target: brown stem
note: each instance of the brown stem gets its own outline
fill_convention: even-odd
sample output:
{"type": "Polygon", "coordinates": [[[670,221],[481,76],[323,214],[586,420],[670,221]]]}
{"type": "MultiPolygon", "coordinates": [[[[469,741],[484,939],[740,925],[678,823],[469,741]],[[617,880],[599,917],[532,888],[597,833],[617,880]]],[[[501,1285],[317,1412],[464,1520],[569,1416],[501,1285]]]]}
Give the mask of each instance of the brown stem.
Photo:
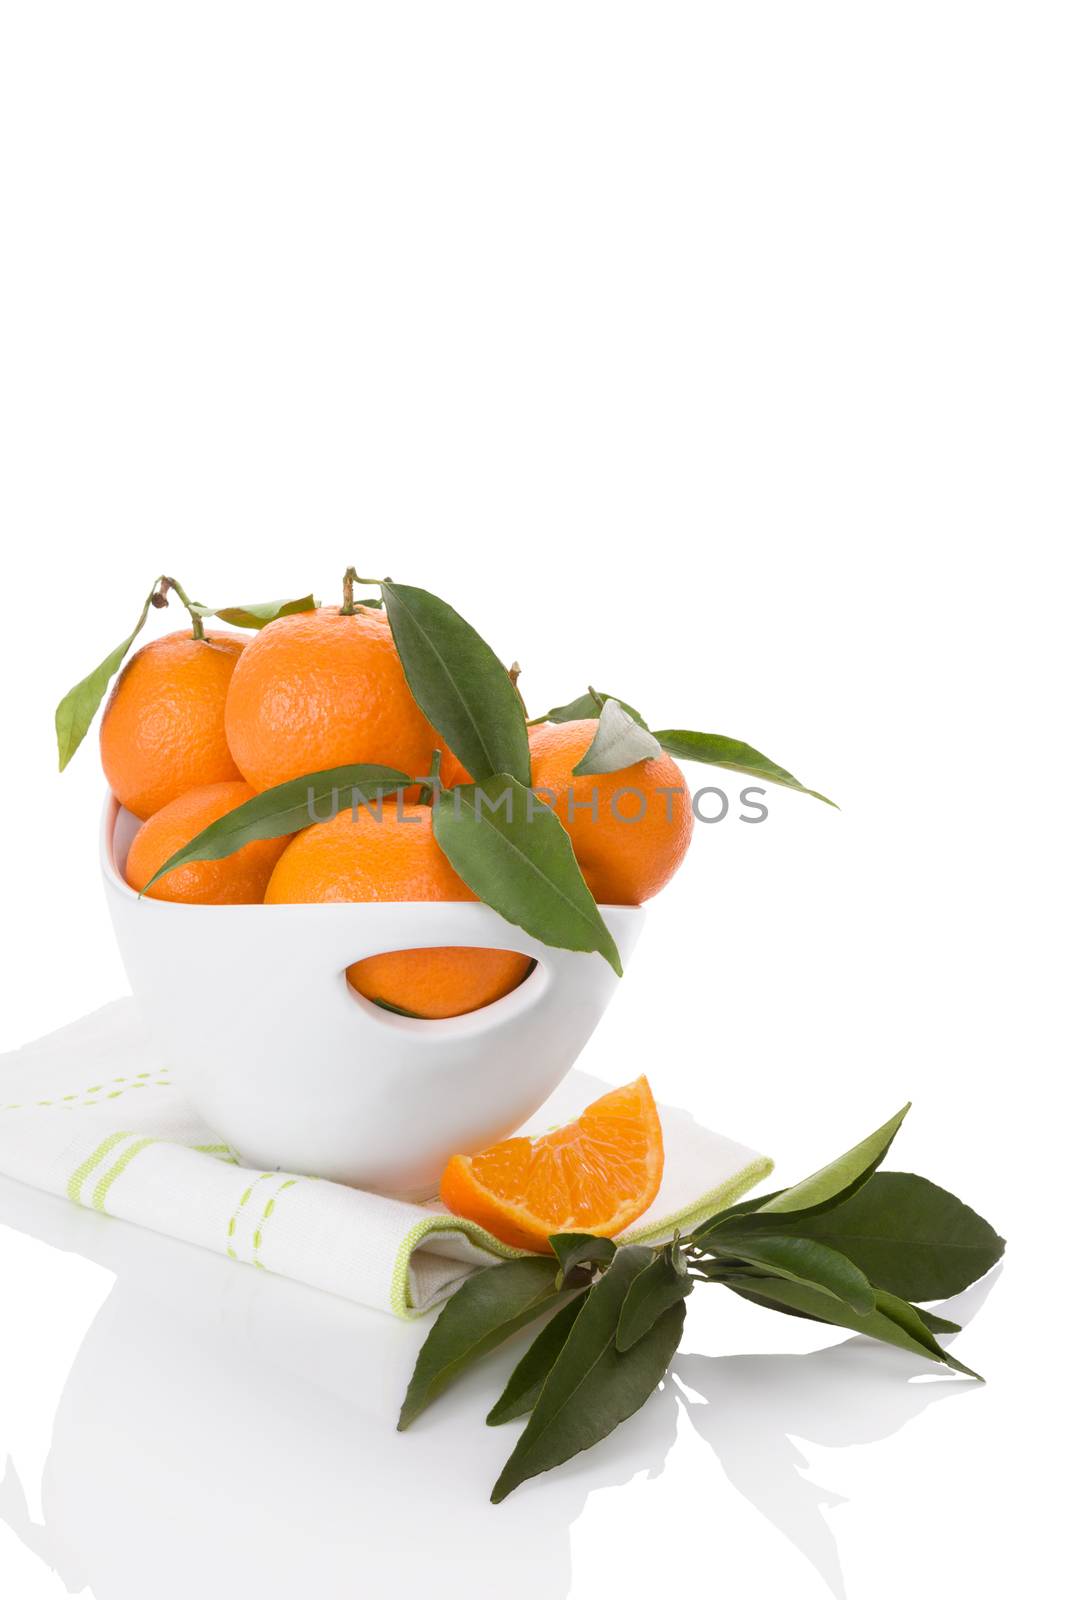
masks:
{"type": "Polygon", "coordinates": [[[164,606],[168,603],[166,597],[169,590],[173,590],[177,595],[189,613],[192,626],[192,636],[195,641],[203,641],[205,637],[203,617],[194,608],[194,604],[190,600],[182,585],[172,577],[163,577],[160,583],[159,592],[161,599],[160,603],[164,606]]]}
{"type": "Polygon", "coordinates": [[[518,662],[514,662],[509,670],[509,677],[519,699],[524,718],[528,717],[528,710],[522,693],[518,686],[518,679],[521,674],[521,668],[518,662]]]}
{"type": "Polygon", "coordinates": [[[339,614],[348,616],[354,614],[358,603],[353,596],[353,584],[375,586],[392,580],[367,579],[360,576],[355,568],[351,566],[346,569],[343,580],[343,603],[339,614]]]}

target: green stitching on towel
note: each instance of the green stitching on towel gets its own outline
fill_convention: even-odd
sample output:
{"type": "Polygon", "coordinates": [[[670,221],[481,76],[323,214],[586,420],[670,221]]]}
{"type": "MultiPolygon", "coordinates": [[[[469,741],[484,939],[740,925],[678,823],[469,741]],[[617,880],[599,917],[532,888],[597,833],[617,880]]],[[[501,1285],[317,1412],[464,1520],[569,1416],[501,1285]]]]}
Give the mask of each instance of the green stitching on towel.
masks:
{"type": "Polygon", "coordinates": [[[276,1202],[282,1193],[296,1185],[300,1180],[296,1177],[291,1177],[284,1182],[275,1193],[268,1200],[264,1209],[260,1223],[253,1236],[254,1251],[252,1264],[266,1271],[263,1261],[259,1259],[259,1254],[262,1244],[262,1236],[265,1225],[274,1212],[276,1202]]]}
{"type": "Polygon", "coordinates": [[[75,1169],[68,1182],[67,1191],[68,1199],[77,1204],[81,1204],[81,1190],[86,1178],[105,1158],[113,1148],[124,1140],[132,1136],[132,1130],[122,1130],[106,1137],[93,1153],[75,1169]]]}
{"type": "Polygon", "coordinates": [[[227,1255],[235,1261],[240,1259],[232,1243],[238,1220],[257,1185],[266,1179],[277,1175],[272,1172],[261,1172],[245,1189],[240,1198],[229,1221],[227,1232],[227,1255]]]}
{"type": "MultiPolygon", "coordinates": [[[[104,1094],[107,1084],[97,1084],[73,1093],[66,1094],[54,1099],[41,1099],[33,1104],[40,1107],[58,1106],[64,1109],[75,1109],[73,1102],[79,1102],[81,1106],[91,1106],[99,1103],[99,1099],[86,1097],[104,1095],[104,1099],[113,1100],[134,1089],[142,1089],[150,1086],[167,1087],[173,1086],[172,1080],[166,1076],[169,1069],[163,1068],[155,1074],[148,1072],[138,1074],[138,1081],[132,1081],[121,1075],[108,1082],[124,1086],[104,1094]],[[154,1084],[146,1081],[155,1078],[154,1084]]],[[[0,1108],[6,1111],[27,1108],[27,1103],[9,1103],[0,1108]]]]}
{"type": "Polygon", "coordinates": [[[188,1147],[198,1153],[203,1153],[215,1156],[219,1160],[226,1164],[239,1165],[239,1159],[229,1144],[223,1143],[216,1143],[212,1144],[205,1144],[188,1147]]]}
{"type": "Polygon", "coordinates": [[[142,1137],[129,1146],[125,1150],[108,1172],[103,1175],[97,1184],[92,1197],[92,1208],[105,1213],[106,1209],[104,1202],[109,1190],[118,1177],[124,1172],[132,1160],[143,1150],[158,1141],[150,1137],[142,1137]]]}

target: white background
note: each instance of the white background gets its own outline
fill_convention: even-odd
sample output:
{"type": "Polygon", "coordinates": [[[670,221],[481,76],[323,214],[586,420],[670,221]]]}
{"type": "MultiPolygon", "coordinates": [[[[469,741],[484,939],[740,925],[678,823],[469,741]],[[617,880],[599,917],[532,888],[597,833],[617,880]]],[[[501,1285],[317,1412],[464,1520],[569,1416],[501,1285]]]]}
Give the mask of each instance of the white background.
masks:
{"type": "Polygon", "coordinates": [[[484,1503],[502,1441],[479,1424],[492,1380],[477,1379],[402,1441],[390,1421],[420,1334],[286,1285],[247,1287],[227,1265],[5,1188],[0,1225],[0,1588],[28,1600],[82,1587],[94,1596],[418,1592],[590,1599],[691,1585],[694,1594],[998,1594],[1048,1560],[1037,1455],[1058,1390],[1049,1257],[1032,1220],[1043,1181],[1061,1164],[1062,571],[1065,312],[1063,8],[1040,4],[242,5],[8,4],[0,28],[2,438],[5,968],[0,1046],[31,1038],[125,990],[99,893],[95,838],[102,785],[92,737],[60,779],[50,719],[57,698],[125,635],[160,570],[218,606],[314,591],[332,601],[347,562],[442,592],[523,672],[532,713],[595,684],[635,702],[655,724],[705,728],[748,739],[843,807],[773,791],[766,825],[701,827],[583,1064],[619,1081],[647,1069],[656,1093],[802,1173],[915,1098],[895,1159],[956,1189],[1012,1237],[1007,1266],[958,1347],[991,1380],[985,1390],[918,1380],[905,1360],[832,1337],[707,1292],[690,1317],[677,1382],[610,1444],[493,1512],[484,1503]]]}

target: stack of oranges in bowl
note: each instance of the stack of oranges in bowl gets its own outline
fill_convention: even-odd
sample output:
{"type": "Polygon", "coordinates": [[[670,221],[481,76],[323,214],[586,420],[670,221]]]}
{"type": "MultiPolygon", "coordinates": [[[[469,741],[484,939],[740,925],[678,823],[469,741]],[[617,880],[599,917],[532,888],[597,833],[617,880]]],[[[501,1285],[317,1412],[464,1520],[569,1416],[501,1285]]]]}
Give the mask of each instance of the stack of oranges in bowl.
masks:
{"type": "MultiPolygon", "coordinates": [[[[125,875],[132,888],[143,891],[162,865],[207,826],[266,790],[311,773],[372,761],[415,776],[430,774],[438,751],[441,782],[448,787],[469,777],[412,694],[385,609],[347,599],[345,605],[314,607],[277,618],[248,640],[233,632],[195,628],[161,637],[133,654],[113,686],[99,733],[103,769],[115,797],[142,822],[129,851],[125,875]]],[[[361,828],[347,810],[282,838],[256,839],[222,859],[187,861],[146,888],[152,898],[203,904],[353,901],[470,901],[476,896],[454,869],[434,837],[429,790],[417,785],[385,800],[361,828]]],[[[570,839],[578,866],[596,902],[636,906],[658,892],[677,869],[690,842],[693,820],[686,781],[672,758],[664,753],[616,771],[575,777],[573,771],[597,733],[595,718],[528,727],[532,788],[554,809],[570,839]]],[[[527,977],[530,959],[507,949],[438,948],[377,954],[350,967],[349,982],[367,998],[414,1016],[441,1019],[471,1012],[507,994],[527,977]]]]}
{"type": "MultiPolygon", "coordinates": [[[[341,606],[318,606],[312,597],[213,611],[191,600],[174,578],[156,579],[133,633],[61,701],[55,717],[61,768],[77,749],[117,672],[100,726],[100,755],[113,795],[139,822],[124,869],[131,888],[155,899],[201,906],[480,900],[542,946],[600,955],[621,976],[621,957],[601,906],[638,906],[660,891],[677,870],[692,840],[694,805],[675,755],[814,795],[786,770],[736,738],[675,728],[653,733],[634,707],[595,691],[529,720],[515,679],[471,625],[437,595],[389,579],[364,581],[348,569],[341,606]],[[171,592],[186,606],[193,626],[146,644],[120,668],[152,607],[166,606],[171,592]],[[207,617],[257,631],[252,637],[203,626],[207,617]],[[356,600],[356,582],[379,588],[381,599],[356,600]]],[[[440,1180],[445,1203],[521,1248],[546,1249],[553,1228],[616,1232],[648,1207],[661,1179],[663,1150],[655,1103],[643,1079],[596,1102],[578,1121],[535,1140],[512,1138],[472,1156],[453,1155],[440,1180]]],[[[401,948],[364,957],[347,968],[348,982],[365,998],[412,1019],[448,1019],[475,1012],[510,993],[529,975],[531,957],[506,948],[401,948]]]]}

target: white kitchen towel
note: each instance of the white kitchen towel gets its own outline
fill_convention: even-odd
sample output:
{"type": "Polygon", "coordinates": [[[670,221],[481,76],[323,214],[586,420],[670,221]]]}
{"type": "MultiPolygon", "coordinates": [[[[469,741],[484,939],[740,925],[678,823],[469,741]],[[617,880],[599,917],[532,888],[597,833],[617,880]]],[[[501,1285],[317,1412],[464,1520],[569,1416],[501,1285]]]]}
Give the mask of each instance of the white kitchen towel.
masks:
{"type": "MultiPolygon", "coordinates": [[[[130,999],[123,999],[0,1059],[0,1172],[77,1204],[216,1251],[237,1262],[276,1272],[359,1303],[407,1318],[418,1316],[449,1295],[478,1267],[519,1254],[437,1204],[415,1205],[298,1174],[245,1169],[238,1155],[201,1122],[182,1096],[180,1079],[159,1060],[130,999]]],[[[771,1172],[770,1160],[697,1124],[683,1111],[660,1105],[665,1147],[664,1177],[657,1200],[623,1239],[658,1240],[727,1206],[771,1172]]],[[[523,1131],[536,1134],[569,1121],[610,1086],[574,1070],[523,1131]]]]}

